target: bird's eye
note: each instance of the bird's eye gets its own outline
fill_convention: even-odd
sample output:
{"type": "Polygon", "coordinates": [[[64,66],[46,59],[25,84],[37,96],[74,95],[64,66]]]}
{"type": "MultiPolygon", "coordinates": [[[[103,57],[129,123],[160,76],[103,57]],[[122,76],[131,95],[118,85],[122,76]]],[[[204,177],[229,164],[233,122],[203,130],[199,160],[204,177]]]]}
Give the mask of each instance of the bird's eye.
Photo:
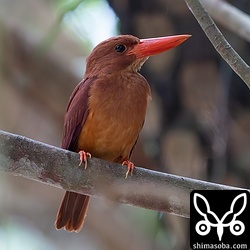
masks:
{"type": "Polygon", "coordinates": [[[117,52],[121,53],[125,51],[126,50],[126,46],[121,44],[120,44],[116,46],[115,49],[117,52]]]}

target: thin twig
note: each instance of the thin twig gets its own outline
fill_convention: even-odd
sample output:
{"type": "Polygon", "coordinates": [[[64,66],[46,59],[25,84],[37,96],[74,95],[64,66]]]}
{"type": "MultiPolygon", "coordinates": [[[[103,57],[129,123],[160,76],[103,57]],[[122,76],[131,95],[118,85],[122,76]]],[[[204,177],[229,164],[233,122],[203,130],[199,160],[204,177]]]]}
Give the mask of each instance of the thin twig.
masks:
{"type": "Polygon", "coordinates": [[[201,1],[203,5],[212,17],[216,21],[223,26],[229,30],[240,36],[246,40],[246,41],[250,42],[250,16],[245,13],[227,2],[222,0],[201,0],[201,1]]]}
{"type": "Polygon", "coordinates": [[[240,78],[244,81],[246,85],[250,88],[250,68],[245,62],[231,46],[227,41],[209,15],[202,5],[199,0],[184,0],[192,13],[213,45],[214,47],[221,56],[228,64],[240,78]]]}
{"type": "Polygon", "coordinates": [[[104,197],[110,200],[142,207],[149,209],[171,213],[185,217],[189,217],[189,195],[192,190],[203,189],[208,190],[237,189],[237,188],[193,179],[149,170],[142,168],[136,167],[132,175],[125,179],[126,168],[119,164],[108,162],[94,158],[88,159],[88,166],[85,171],[83,167],[79,167],[79,154],[68,151],[35,141],[22,136],[0,131],[0,170],[57,187],[62,188],[80,193],[98,197],[104,197]]]}

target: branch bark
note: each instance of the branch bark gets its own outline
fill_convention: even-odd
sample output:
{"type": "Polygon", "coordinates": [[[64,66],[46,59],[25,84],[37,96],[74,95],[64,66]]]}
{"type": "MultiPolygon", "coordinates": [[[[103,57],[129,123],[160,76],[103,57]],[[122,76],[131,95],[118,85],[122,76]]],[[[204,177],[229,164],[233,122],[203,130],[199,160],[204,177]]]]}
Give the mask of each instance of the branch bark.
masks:
{"type": "Polygon", "coordinates": [[[217,184],[169,174],[153,171],[138,167],[135,168],[133,175],[125,179],[126,169],[119,164],[108,162],[98,159],[93,158],[88,160],[88,168],[79,167],[79,154],[65,150],[32,140],[22,136],[0,131],[0,170],[37,181],[60,188],[97,197],[102,197],[110,200],[154,210],[166,212],[185,217],[189,217],[189,195],[191,191],[199,189],[212,190],[239,189],[234,187],[217,184]]]}
{"type": "Polygon", "coordinates": [[[222,0],[201,0],[201,1],[203,5],[214,19],[216,21],[231,31],[245,39],[246,41],[250,42],[250,16],[245,13],[227,2],[222,0]]]}
{"type": "Polygon", "coordinates": [[[218,28],[208,13],[201,4],[199,0],[184,0],[205,33],[216,50],[234,71],[245,83],[250,90],[250,67],[245,62],[231,46],[227,41],[218,28]]]}

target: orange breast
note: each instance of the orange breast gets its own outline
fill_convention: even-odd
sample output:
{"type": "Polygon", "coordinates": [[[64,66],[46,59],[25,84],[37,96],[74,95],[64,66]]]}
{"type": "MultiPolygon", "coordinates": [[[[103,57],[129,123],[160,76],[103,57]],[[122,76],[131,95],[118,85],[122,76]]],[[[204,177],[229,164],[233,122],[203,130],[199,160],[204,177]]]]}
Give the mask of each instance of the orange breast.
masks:
{"type": "Polygon", "coordinates": [[[136,141],[144,122],[148,100],[150,96],[150,89],[145,79],[139,76],[139,78],[132,75],[128,77],[110,78],[103,80],[96,81],[91,88],[89,100],[89,114],[79,136],[77,146],[78,150],[84,150],[91,153],[95,157],[111,161],[121,162],[126,159],[128,159],[131,151],[136,141]]]}

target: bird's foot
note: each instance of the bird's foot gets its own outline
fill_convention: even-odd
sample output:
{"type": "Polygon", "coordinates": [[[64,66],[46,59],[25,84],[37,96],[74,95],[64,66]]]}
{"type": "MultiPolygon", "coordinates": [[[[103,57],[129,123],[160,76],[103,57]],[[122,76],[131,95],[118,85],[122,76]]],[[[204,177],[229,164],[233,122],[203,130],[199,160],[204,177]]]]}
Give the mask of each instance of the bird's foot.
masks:
{"type": "Polygon", "coordinates": [[[87,167],[87,157],[91,158],[91,154],[88,152],[86,152],[82,150],[78,152],[80,156],[80,161],[79,166],[81,166],[84,161],[84,169],[88,168],[87,167]]]}
{"type": "Polygon", "coordinates": [[[130,162],[129,160],[125,160],[124,162],[123,160],[122,166],[127,165],[127,171],[125,176],[125,180],[127,178],[129,173],[131,174],[131,177],[134,169],[135,168],[134,163],[130,162]]]}

